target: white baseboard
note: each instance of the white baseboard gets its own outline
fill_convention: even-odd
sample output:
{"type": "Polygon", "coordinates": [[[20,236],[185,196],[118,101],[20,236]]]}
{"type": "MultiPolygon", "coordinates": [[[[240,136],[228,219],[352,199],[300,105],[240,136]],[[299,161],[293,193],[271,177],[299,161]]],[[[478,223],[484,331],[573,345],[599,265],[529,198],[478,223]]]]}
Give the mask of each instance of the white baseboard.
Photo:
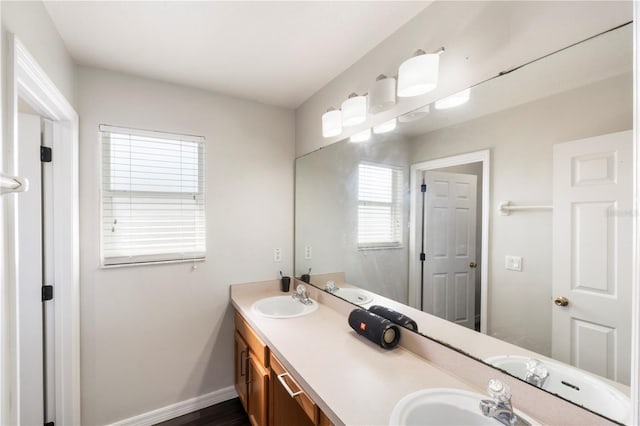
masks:
{"type": "Polygon", "coordinates": [[[238,395],[233,385],[210,393],[186,400],[126,419],[113,423],[109,426],[152,426],[158,423],[172,419],[212,405],[232,399],[238,396],[238,395]]]}

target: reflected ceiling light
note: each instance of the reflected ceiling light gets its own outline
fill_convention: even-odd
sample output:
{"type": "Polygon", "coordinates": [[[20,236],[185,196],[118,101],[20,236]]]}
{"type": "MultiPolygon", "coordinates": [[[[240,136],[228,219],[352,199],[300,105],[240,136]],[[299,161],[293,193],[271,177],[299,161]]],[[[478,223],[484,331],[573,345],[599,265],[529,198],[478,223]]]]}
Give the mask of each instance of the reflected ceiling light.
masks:
{"type": "Polygon", "coordinates": [[[437,87],[439,70],[439,57],[440,53],[444,52],[444,48],[440,48],[438,51],[428,54],[421,50],[416,51],[413,57],[409,58],[400,65],[398,73],[398,84],[397,93],[398,97],[412,97],[421,95],[429,92],[437,87]]]}
{"type": "Polygon", "coordinates": [[[363,95],[362,96],[352,93],[347,100],[342,103],[342,125],[345,127],[354,126],[367,120],[367,97],[363,95]]]}
{"type": "Polygon", "coordinates": [[[342,133],[342,116],[341,111],[333,108],[329,108],[322,116],[322,133],[323,137],[327,138],[331,137],[336,136],[342,133]]]}
{"type": "Polygon", "coordinates": [[[386,76],[382,74],[376,78],[376,81],[369,92],[369,112],[372,114],[376,114],[387,110],[393,107],[396,103],[396,83],[395,78],[386,76]]]}
{"type": "Polygon", "coordinates": [[[350,141],[355,143],[368,141],[371,137],[371,129],[366,129],[366,130],[355,134],[350,137],[350,141]]]}
{"type": "Polygon", "coordinates": [[[376,134],[381,134],[389,132],[395,129],[397,125],[397,121],[396,118],[395,118],[377,126],[373,127],[373,133],[376,134]]]}
{"type": "Polygon", "coordinates": [[[430,113],[430,104],[423,107],[402,115],[398,117],[398,121],[404,123],[412,122],[421,119],[430,113]]]}
{"type": "Polygon", "coordinates": [[[435,108],[439,110],[447,109],[456,107],[464,104],[468,102],[470,98],[470,88],[469,88],[462,91],[449,96],[445,98],[439,100],[435,102],[435,108]]]}

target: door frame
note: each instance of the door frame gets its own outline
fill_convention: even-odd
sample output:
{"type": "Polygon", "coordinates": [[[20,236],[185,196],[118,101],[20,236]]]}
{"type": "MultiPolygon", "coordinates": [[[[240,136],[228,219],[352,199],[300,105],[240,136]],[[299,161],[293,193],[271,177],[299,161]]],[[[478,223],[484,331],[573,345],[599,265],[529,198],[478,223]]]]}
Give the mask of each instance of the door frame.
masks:
{"type": "MultiPolygon", "coordinates": [[[[8,33],[6,98],[7,102],[6,123],[4,127],[4,160],[7,173],[19,175],[17,161],[19,148],[18,137],[18,98],[26,101],[38,114],[54,122],[53,143],[55,147],[52,165],[54,199],[52,208],[55,270],[54,326],[55,340],[55,421],[60,424],[80,424],[80,359],[79,294],[78,133],[78,117],[77,113],[26,48],[15,35],[8,33]]],[[[18,240],[15,229],[18,222],[17,207],[20,199],[15,196],[5,197],[6,287],[1,299],[2,319],[2,373],[1,394],[3,401],[0,423],[19,424],[19,373],[20,369],[19,336],[19,319],[17,313],[18,259],[16,255],[18,240]]]]}
{"type": "Polygon", "coordinates": [[[640,424],[640,214],[640,155],[638,125],[640,125],[640,80],[639,76],[640,64],[640,53],[638,49],[640,41],[640,30],[638,26],[640,17],[640,5],[633,1],[633,18],[634,41],[633,45],[634,59],[634,67],[633,78],[634,86],[633,109],[633,177],[634,181],[633,206],[634,215],[633,220],[632,242],[633,246],[632,257],[632,305],[631,310],[632,314],[631,345],[631,378],[632,424],[640,424]]]}
{"type": "MultiPolygon", "coordinates": [[[[481,263],[481,333],[487,334],[488,274],[488,266],[490,193],[490,150],[487,149],[418,163],[411,165],[410,174],[410,230],[415,230],[419,220],[419,214],[417,206],[421,205],[420,200],[421,192],[417,190],[419,181],[424,171],[479,162],[482,162],[482,223],[481,228],[482,232],[481,245],[482,256],[481,263]]],[[[410,232],[409,239],[409,305],[419,309],[420,289],[416,282],[418,274],[418,264],[415,260],[419,258],[418,242],[416,236],[416,232],[410,232]]]]}

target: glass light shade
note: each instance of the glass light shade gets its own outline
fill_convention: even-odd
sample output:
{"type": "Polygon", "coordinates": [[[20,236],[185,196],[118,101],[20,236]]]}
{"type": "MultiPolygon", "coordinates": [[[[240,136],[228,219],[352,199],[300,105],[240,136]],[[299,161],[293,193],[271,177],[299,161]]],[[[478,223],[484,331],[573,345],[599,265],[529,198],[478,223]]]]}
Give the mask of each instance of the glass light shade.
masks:
{"type": "Polygon", "coordinates": [[[389,132],[395,129],[397,125],[397,121],[395,117],[394,119],[390,120],[379,125],[374,127],[373,129],[373,133],[376,134],[380,134],[389,132]]]}
{"type": "Polygon", "coordinates": [[[350,137],[350,141],[358,143],[359,142],[364,142],[370,139],[371,137],[371,128],[366,130],[355,134],[350,137]]]}
{"type": "Polygon", "coordinates": [[[354,126],[367,120],[367,96],[354,96],[349,98],[342,103],[342,125],[345,127],[354,126]]]}
{"type": "Polygon", "coordinates": [[[342,113],[338,110],[332,110],[327,112],[322,115],[322,131],[323,137],[327,138],[336,136],[342,133],[342,113]]]}
{"type": "Polygon", "coordinates": [[[447,97],[439,100],[435,102],[435,108],[439,110],[447,109],[456,107],[464,104],[468,102],[470,98],[470,88],[469,88],[462,91],[447,97]]]}
{"type": "Polygon", "coordinates": [[[422,54],[408,59],[401,64],[399,68],[398,79],[398,88],[397,93],[399,97],[412,97],[421,95],[429,92],[437,87],[439,70],[439,54],[434,53],[432,54],[422,54]]]}
{"type": "Polygon", "coordinates": [[[369,113],[376,114],[385,111],[393,107],[396,103],[396,82],[394,77],[386,77],[376,81],[369,91],[369,113]]]}

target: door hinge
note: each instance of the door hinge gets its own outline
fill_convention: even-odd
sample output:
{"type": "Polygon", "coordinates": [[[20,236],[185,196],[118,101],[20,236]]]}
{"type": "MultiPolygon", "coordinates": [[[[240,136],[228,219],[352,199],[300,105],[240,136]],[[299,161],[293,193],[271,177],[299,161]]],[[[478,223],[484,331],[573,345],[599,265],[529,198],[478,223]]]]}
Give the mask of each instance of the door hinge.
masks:
{"type": "Polygon", "coordinates": [[[422,184],[421,187],[421,192],[424,193],[427,191],[427,186],[426,184],[422,184]]]}
{"type": "Polygon", "coordinates": [[[44,285],[46,286],[42,286],[42,301],[48,301],[53,299],[53,286],[51,285],[44,285]]]}
{"type": "Polygon", "coordinates": [[[55,426],[55,423],[53,422],[48,422],[43,424],[45,425],[43,426],[55,426]]]}
{"type": "Polygon", "coordinates": [[[426,259],[426,254],[424,253],[420,253],[420,261],[425,261],[426,259]]]}
{"type": "Polygon", "coordinates": [[[44,146],[40,146],[40,158],[41,162],[51,162],[52,160],[52,148],[44,146]]]}

